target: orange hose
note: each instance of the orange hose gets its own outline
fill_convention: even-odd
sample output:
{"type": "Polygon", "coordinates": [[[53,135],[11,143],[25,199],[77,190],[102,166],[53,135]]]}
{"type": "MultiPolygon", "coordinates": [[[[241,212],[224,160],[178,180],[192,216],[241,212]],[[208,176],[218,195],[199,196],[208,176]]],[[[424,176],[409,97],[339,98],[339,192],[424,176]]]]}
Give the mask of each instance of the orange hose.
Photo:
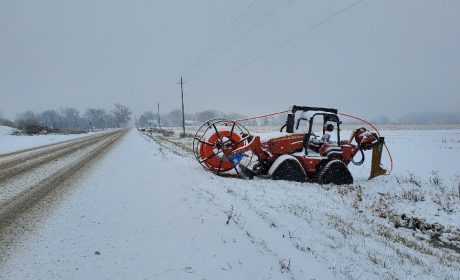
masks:
{"type": "Polygon", "coordinates": [[[235,120],[235,122],[242,122],[257,119],[271,116],[281,114],[286,113],[291,111],[291,108],[288,109],[283,111],[268,114],[264,115],[258,116],[247,118],[235,120]]]}
{"type": "MultiPolygon", "coordinates": [[[[359,120],[365,123],[373,128],[376,132],[379,137],[380,137],[380,133],[378,129],[373,125],[367,121],[361,118],[344,113],[339,113],[337,114],[358,120],[359,120]]],[[[392,173],[393,169],[393,159],[391,153],[386,144],[385,142],[384,145],[390,160],[390,171],[384,174],[385,175],[389,175],[392,173]]]]}

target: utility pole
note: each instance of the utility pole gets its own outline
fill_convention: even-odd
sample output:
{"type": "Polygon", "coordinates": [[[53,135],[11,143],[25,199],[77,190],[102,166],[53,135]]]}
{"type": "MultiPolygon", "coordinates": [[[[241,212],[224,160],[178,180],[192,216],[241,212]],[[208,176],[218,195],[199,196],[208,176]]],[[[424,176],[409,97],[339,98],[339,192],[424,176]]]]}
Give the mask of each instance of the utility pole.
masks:
{"type": "Polygon", "coordinates": [[[149,128],[152,128],[153,126],[153,114],[151,110],[149,110],[149,128]]]}
{"type": "Polygon", "coordinates": [[[159,128],[161,131],[161,125],[160,110],[160,105],[158,101],[157,105],[158,111],[158,122],[159,128]]]}
{"type": "Polygon", "coordinates": [[[182,107],[182,120],[183,132],[182,137],[185,137],[185,120],[184,105],[184,101],[183,84],[183,79],[181,76],[181,83],[180,81],[181,87],[181,91],[182,107]]]}

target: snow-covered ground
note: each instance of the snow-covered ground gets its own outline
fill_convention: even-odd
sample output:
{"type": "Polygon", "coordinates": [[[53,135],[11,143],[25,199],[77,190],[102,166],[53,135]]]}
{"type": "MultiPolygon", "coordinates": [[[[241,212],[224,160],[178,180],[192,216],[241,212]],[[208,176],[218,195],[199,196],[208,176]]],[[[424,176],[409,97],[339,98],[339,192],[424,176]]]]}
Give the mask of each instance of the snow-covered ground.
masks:
{"type": "Polygon", "coordinates": [[[460,279],[460,254],[456,250],[460,217],[459,169],[455,163],[460,155],[460,130],[430,131],[383,131],[396,163],[393,175],[367,181],[369,161],[362,168],[351,167],[356,182],[351,186],[323,186],[312,183],[297,183],[257,179],[251,180],[218,177],[203,170],[190,154],[190,139],[169,138],[156,135],[150,138],[133,130],[103,158],[71,181],[61,195],[51,195],[5,230],[0,241],[0,276],[6,279],[289,279],[460,279]],[[422,228],[416,228],[415,224],[425,222],[422,228]]]}
{"type": "MultiPolygon", "coordinates": [[[[409,246],[417,251],[430,250],[441,247],[449,248],[448,252],[459,258],[460,249],[460,169],[457,162],[460,155],[460,129],[438,130],[428,130],[424,129],[410,130],[405,129],[399,130],[395,127],[390,130],[381,131],[387,142],[392,154],[394,162],[394,169],[392,175],[379,177],[369,181],[367,179],[370,168],[370,155],[368,151],[366,164],[358,167],[350,165],[351,171],[355,178],[355,183],[351,186],[340,187],[334,186],[321,186],[305,182],[302,186],[315,190],[319,188],[327,191],[329,195],[341,200],[344,207],[353,208],[356,213],[349,216],[342,214],[340,219],[351,224],[342,226],[350,226],[357,219],[352,215],[359,215],[370,214],[379,221],[390,227],[384,230],[380,227],[375,234],[394,241],[407,245],[402,235],[410,236],[415,241],[425,240],[427,242],[409,246]]],[[[264,138],[274,137],[280,133],[273,131],[259,131],[255,133],[264,138]]],[[[191,139],[174,140],[168,139],[180,146],[190,146],[191,139]]],[[[330,213],[331,204],[326,201],[321,201],[326,209],[324,215],[335,215],[330,213]]],[[[390,162],[388,156],[384,154],[382,162],[389,168],[390,162]]],[[[266,191],[272,183],[262,180],[261,184],[266,191]]],[[[277,199],[275,195],[269,208],[275,208],[277,199]]],[[[453,275],[455,280],[460,277],[458,266],[453,275]]],[[[344,131],[342,135],[346,137],[350,132],[344,131]]],[[[405,278],[409,275],[399,274],[399,277],[405,278]]],[[[316,210],[314,215],[320,215],[321,211],[316,210]]],[[[314,199],[319,199],[315,193],[314,199]]],[[[289,186],[296,185],[289,182],[289,186]]],[[[280,183],[275,183],[279,187],[280,183]]]]}
{"type": "Polygon", "coordinates": [[[14,129],[9,127],[0,126],[0,154],[11,152],[16,150],[25,149],[38,146],[50,144],[83,137],[94,134],[99,132],[93,132],[82,134],[49,134],[45,135],[21,136],[12,135],[14,129]]]}

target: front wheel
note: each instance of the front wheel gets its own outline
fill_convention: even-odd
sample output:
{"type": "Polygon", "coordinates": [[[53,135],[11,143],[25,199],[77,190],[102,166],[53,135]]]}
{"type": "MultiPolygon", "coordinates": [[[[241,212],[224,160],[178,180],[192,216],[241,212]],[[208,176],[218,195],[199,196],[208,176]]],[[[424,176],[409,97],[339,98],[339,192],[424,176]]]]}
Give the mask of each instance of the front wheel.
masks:
{"type": "Polygon", "coordinates": [[[333,184],[338,185],[349,184],[353,184],[353,178],[350,172],[345,164],[340,160],[332,160],[325,165],[320,171],[318,178],[318,183],[323,184],[333,184]]]}

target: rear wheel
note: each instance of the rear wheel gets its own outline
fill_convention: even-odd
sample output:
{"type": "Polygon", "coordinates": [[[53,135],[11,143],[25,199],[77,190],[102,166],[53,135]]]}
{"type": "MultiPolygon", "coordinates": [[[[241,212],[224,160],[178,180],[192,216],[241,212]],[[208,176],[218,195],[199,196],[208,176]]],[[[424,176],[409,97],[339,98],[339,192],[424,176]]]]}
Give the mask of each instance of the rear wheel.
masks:
{"type": "Polygon", "coordinates": [[[287,159],[281,162],[276,168],[276,169],[271,172],[271,178],[275,180],[281,180],[301,182],[305,181],[306,177],[306,176],[305,172],[300,164],[296,159],[292,158],[291,159],[287,159]]]}
{"type": "Polygon", "coordinates": [[[323,184],[336,184],[334,185],[353,184],[353,178],[350,172],[347,167],[342,161],[338,160],[334,160],[327,163],[320,171],[318,178],[318,183],[323,184]]]}

